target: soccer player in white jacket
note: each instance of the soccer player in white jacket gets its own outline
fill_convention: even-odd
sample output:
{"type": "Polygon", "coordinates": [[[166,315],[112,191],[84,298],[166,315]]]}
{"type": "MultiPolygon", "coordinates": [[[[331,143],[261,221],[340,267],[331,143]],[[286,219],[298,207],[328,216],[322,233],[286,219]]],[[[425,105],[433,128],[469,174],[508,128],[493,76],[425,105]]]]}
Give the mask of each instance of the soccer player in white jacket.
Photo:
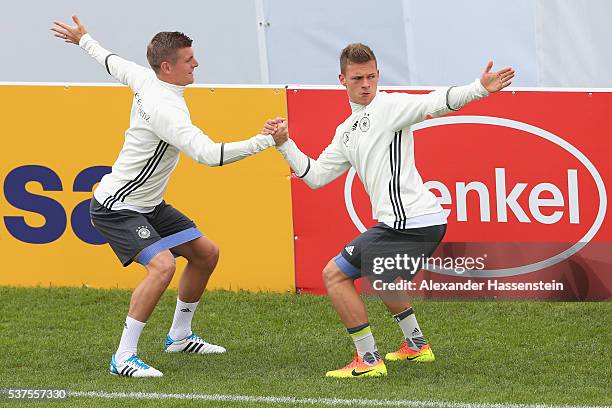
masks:
{"type": "MultiPolygon", "coordinates": [[[[339,81],[346,87],[352,114],[337,127],[334,138],[315,161],[305,155],[291,139],[277,147],[297,176],[316,189],[329,183],[353,167],[360,178],[370,198],[374,216],[379,223],[345,245],[341,252],[324,267],[322,275],[329,296],[339,316],[354,341],[356,352],[353,361],[343,368],[327,372],[328,377],[353,378],[387,375],[386,367],[377,349],[369,324],[365,306],[354,286],[354,279],[364,276],[390,282],[402,278],[410,281],[418,270],[403,270],[392,268],[379,275],[372,275],[372,260],[405,255],[417,260],[429,257],[443,238],[447,221],[442,208],[432,193],[425,188],[415,165],[411,126],[430,117],[440,116],[459,109],[463,105],[509,86],[515,73],[511,67],[491,73],[492,61],[488,63],[480,78],[468,85],[440,90],[423,95],[377,92],[379,76],[375,55],[369,47],[360,43],[347,46],[341,53],[339,81]]],[[[419,326],[410,303],[402,297],[381,294],[382,299],[402,330],[404,339],[400,349],[384,356],[388,360],[429,362],[434,360],[434,355],[419,326]]],[[[266,121],[263,133],[287,134],[287,123],[281,118],[266,121]]]]}
{"type": "Polygon", "coordinates": [[[286,140],[286,135],[257,135],[244,141],[228,143],[215,143],[191,123],[190,114],[183,96],[185,86],[194,82],[193,70],[199,66],[191,46],[192,40],[181,32],[161,32],[154,36],[147,48],[147,58],[152,69],[143,67],[119,57],[105,49],[89,35],[77,16],[73,16],[74,26],[57,21],[51,29],[57,37],[69,43],[78,45],[103,66],[117,80],[131,88],[134,94],[129,127],[125,134],[125,142],[110,174],[105,175],[94,192],[90,210],[93,225],[106,239],[122,264],[126,266],[135,261],[146,267],[147,275],[134,291],[118,349],[111,359],[110,372],[115,375],[134,377],[160,377],[162,373],[141,361],[137,354],[138,340],[145,324],[175,273],[175,256],[184,256],[188,262],[179,282],[179,291],[173,322],[165,341],[165,352],[183,352],[201,354],[226,352],[224,348],[207,342],[192,332],[190,322],[219,257],[218,247],[201,233],[191,220],[163,200],[170,175],[178,163],[180,152],[184,152],[198,162],[211,166],[221,166],[247,157],[286,140]]]}

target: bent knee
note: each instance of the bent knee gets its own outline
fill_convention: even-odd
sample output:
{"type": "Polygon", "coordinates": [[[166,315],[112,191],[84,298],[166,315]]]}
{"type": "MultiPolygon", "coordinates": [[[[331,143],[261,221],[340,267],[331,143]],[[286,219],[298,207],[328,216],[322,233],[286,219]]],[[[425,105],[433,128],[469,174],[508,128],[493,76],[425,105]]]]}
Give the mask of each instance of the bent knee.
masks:
{"type": "Polygon", "coordinates": [[[326,265],[322,272],[322,277],[326,287],[345,280],[350,279],[347,275],[343,273],[337,265],[335,261],[332,259],[326,265]]]}
{"type": "Polygon", "coordinates": [[[163,284],[168,285],[172,279],[176,269],[176,265],[174,257],[170,251],[165,251],[156,255],[146,266],[149,273],[152,277],[158,280],[163,284]]]}
{"type": "Polygon", "coordinates": [[[218,262],[220,255],[220,249],[216,244],[212,244],[212,246],[209,257],[210,261],[211,262],[215,264],[218,262]]]}
{"type": "Polygon", "coordinates": [[[219,259],[220,250],[218,246],[212,243],[205,248],[193,253],[191,257],[188,258],[188,261],[193,264],[208,270],[215,267],[219,259]]]}

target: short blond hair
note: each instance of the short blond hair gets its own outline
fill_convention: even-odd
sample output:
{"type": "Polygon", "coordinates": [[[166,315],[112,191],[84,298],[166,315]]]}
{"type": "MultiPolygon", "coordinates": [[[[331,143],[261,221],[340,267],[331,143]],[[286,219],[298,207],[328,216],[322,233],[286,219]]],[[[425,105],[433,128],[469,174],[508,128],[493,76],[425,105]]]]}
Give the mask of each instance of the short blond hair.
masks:
{"type": "Polygon", "coordinates": [[[346,46],[342,51],[340,57],[340,69],[342,74],[344,75],[347,64],[352,63],[364,63],[373,60],[376,62],[376,58],[372,50],[367,45],[360,43],[353,43],[346,46]]]}

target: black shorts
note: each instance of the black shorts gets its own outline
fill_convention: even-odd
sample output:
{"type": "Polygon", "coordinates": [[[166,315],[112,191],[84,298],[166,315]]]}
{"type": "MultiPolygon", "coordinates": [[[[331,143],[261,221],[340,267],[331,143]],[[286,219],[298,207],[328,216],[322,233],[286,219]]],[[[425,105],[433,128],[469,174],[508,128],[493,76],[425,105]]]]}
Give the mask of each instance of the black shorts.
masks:
{"type": "Polygon", "coordinates": [[[383,223],[379,223],[358,236],[345,246],[339,255],[334,258],[337,265],[346,275],[354,279],[364,276],[377,278],[390,283],[400,276],[407,280],[411,280],[422,267],[426,258],[431,256],[443,238],[446,231],[446,224],[417,228],[398,230],[388,226],[383,223]]]}
{"type": "Polygon", "coordinates": [[[129,210],[109,210],[100,204],[96,199],[92,198],[90,206],[90,214],[92,223],[96,229],[107,241],[123,265],[127,266],[134,260],[143,265],[147,265],[154,256],[161,252],[198,238],[203,235],[198,229],[193,221],[171,206],[163,201],[150,213],[141,213],[129,210]]]}

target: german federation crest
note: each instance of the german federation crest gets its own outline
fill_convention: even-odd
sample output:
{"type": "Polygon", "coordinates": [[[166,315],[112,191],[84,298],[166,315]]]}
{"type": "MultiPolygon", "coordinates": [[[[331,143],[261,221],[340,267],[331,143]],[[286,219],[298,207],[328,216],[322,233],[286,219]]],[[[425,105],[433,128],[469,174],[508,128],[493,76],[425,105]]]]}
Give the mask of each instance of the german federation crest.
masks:
{"type": "Polygon", "coordinates": [[[151,233],[147,226],[140,226],[137,230],[138,236],[143,239],[146,239],[150,237],[151,233]]]}
{"type": "Polygon", "coordinates": [[[364,116],[359,122],[359,127],[362,132],[366,132],[370,127],[370,121],[368,117],[366,116],[364,116]]]}

